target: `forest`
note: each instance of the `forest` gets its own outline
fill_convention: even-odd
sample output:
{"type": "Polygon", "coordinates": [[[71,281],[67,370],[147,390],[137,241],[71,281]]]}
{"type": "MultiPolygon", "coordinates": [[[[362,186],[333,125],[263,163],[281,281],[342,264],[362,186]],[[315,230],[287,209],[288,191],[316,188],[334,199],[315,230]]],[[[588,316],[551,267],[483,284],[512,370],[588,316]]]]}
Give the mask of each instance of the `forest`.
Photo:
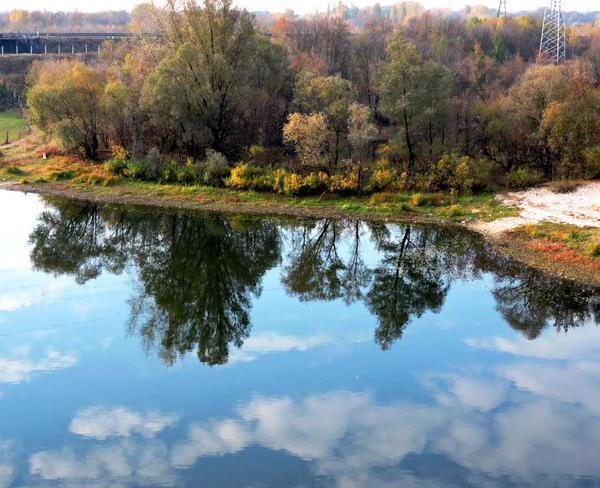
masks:
{"type": "Polygon", "coordinates": [[[383,16],[378,5],[362,11],[360,21],[348,19],[343,11],[298,18],[290,12],[276,16],[257,16],[234,6],[230,0],[170,1],[164,9],[142,4],[131,13],[130,27],[137,35],[130,40],[108,43],[94,62],[50,61],[34,64],[28,76],[27,102],[30,121],[45,138],[44,153],[67,152],[104,166],[115,177],[186,185],[199,184],[295,195],[326,193],[353,194],[410,190],[467,194],[507,187],[520,188],[555,179],[600,178],[600,23],[568,27],[568,60],[557,66],[538,56],[541,19],[535,16],[459,16],[418,10],[383,16]]]}

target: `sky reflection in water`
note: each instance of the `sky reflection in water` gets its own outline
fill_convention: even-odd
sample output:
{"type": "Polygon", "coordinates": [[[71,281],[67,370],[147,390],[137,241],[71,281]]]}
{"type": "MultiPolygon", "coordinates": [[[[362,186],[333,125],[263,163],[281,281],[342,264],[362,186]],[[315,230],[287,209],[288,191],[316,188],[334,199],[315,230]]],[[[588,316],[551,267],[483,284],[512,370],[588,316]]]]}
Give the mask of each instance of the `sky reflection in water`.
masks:
{"type": "Polygon", "coordinates": [[[499,256],[477,237],[455,229],[391,226],[362,223],[176,213],[135,208],[107,207],[0,191],[0,227],[0,486],[525,486],[600,486],[600,329],[599,291],[537,275],[499,256]]]}

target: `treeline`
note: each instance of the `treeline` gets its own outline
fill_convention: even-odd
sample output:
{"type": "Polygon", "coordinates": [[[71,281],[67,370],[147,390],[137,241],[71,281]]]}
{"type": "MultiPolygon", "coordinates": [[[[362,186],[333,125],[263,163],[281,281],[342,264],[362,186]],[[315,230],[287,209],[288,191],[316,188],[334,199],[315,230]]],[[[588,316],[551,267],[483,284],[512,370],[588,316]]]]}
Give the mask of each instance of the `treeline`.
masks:
{"type": "Polygon", "coordinates": [[[109,11],[89,13],[74,11],[65,12],[61,11],[54,12],[37,10],[31,11],[16,9],[9,12],[0,12],[0,30],[12,32],[26,32],[43,31],[47,32],[58,31],[127,31],[130,21],[130,13],[124,10],[120,11],[109,11]]]}
{"type": "Polygon", "coordinates": [[[34,66],[30,74],[28,100],[32,122],[45,133],[56,136],[67,151],[80,151],[91,160],[111,159],[107,166],[114,174],[167,182],[200,183],[295,194],[331,191],[350,193],[408,189],[465,192],[493,189],[499,185],[526,186],[552,178],[597,178],[600,174],[600,36],[590,25],[569,33],[574,58],[560,66],[540,64],[536,58],[541,26],[538,18],[493,19],[461,18],[423,14],[394,27],[384,18],[374,16],[354,33],[342,16],[280,17],[267,30],[258,28],[253,15],[233,7],[230,0],[206,0],[202,6],[190,1],[162,9],[139,8],[137,22],[160,31],[161,37],[107,45],[96,64],[88,66],[75,62],[50,62],[34,66]]]}

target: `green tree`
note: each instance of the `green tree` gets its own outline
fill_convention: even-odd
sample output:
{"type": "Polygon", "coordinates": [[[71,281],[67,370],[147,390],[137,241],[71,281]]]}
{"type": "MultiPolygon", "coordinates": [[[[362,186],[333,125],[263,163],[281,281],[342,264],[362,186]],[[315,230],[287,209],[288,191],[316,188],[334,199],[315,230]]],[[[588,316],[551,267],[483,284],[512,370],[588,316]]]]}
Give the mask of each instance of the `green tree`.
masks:
{"type": "Polygon", "coordinates": [[[235,128],[234,122],[239,119],[242,105],[251,95],[249,91],[249,77],[256,45],[256,34],[252,17],[248,12],[232,8],[232,0],[205,0],[202,7],[192,0],[185,2],[181,10],[177,9],[175,1],[171,0],[162,27],[168,53],[160,63],[157,69],[147,80],[144,92],[144,106],[151,115],[153,124],[163,127],[170,127],[176,136],[173,143],[183,143],[190,155],[199,156],[207,145],[220,152],[231,153],[230,138],[235,128]]]}
{"type": "Polygon", "coordinates": [[[434,138],[439,137],[444,141],[447,110],[450,95],[453,91],[454,79],[449,70],[438,64],[424,61],[414,46],[399,37],[395,37],[389,43],[387,49],[388,61],[383,65],[379,75],[378,86],[380,95],[379,110],[393,123],[400,127],[407,158],[407,172],[412,173],[420,155],[420,141],[424,140],[428,142],[430,155],[433,151],[434,138]]]}

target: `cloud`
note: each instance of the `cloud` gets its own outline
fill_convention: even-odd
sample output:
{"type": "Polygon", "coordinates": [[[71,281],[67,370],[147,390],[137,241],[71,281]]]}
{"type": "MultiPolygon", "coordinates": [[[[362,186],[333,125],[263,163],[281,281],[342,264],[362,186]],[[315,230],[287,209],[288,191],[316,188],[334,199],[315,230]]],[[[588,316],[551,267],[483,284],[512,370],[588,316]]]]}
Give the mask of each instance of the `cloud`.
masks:
{"type": "Polygon", "coordinates": [[[180,418],[176,415],[166,414],[155,411],[150,411],[143,413],[137,412],[124,407],[110,407],[94,406],[79,411],[71,422],[69,428],[70,432],[87,437],[91,437],[102,440],[112,436],[128,437],[136,433],[148,438],[154,437],[163,430],[176,424],[180,418]]]}
{"type": "Polygon", "coordinates": [[[41,285],[39,290],[29,289],[22,291],[0,293],[0,311],[7,312],[14,311],[40,304],[48,304],[55,303],[61,295],[66,287],[65,283],[54,281],[43,285],[41,285]]]}
{"type": "Polygon", "coordinates": [[[518,388],[532,392],[541,397],[584,405],[593,413],[600,414],[600,361],[573,361],[566,364],[543,364],[531,362],[519,362],[497,368],[499,375],[514,383],[518,388]]]}
{"type": "Polygon", "coordinates": [[[14,456],[15,448],[11,442],[4,440],[0,440],[0,488],[3,488],[11,486],[13,480],[16,472],[14,464],[14,456]]]}
{"type": "Polygon", "coordinates": [[[83,449],[78,452],[68,448],[62,449],[41,451],[32,455],[29,460],[29,471],[31,475],[50,481],[59,481],[62,486],[117,487],[136,486],[177,486],[176,475],[170,468],[168,461],[168,452],[164,443],[153,440],[135,441],[124,439],[103,445],[83,449]]]}
{"type": "Polygon", "coordinates": [[[261,356],[274,353],[291,351],[295,350],[302,351],[334,342],[332,338],[322,335],[316,335],[305,337],[286,335],[271,332],[268,332],[252,336],[246,339],[242,348],[231,351],[228,363],[231,364],[254,361],[261,356]]]}
{"type": "Polygon", "coordinates": [[[570,359],[597,358],[600,353],[600,335],[597,328],[591,323],[584,326],[570,329],[557,340],[556,335],[553,331],[548,331],[540,337],[532,341],[521,336],[511,339],[497,337],[490,339],[482,339],[470,338],[465,341],[468,346],[476,348],[493,350],[510,354],[541,359],[570,359]]]}
{"type": "Polygon", "coordinates": [[[25,356],[12,358],[0,358],[0,383],[19,383],[32,379],[35,375],[49,372],[74,366],[78,361],[77,357],[71,353],[64,354],[52,349],[46,349],[46,357],[38,360],[30,359],[25,356]]]}
{"type": "Polygon", "coordinates": [[[485,412],[492,410],[502,403],[505,400],[509,384],[502,381],[491,381],[478,378],[462,376],[455,374],[429,375],[425,381],[428,385],[435,393],[436,398],[439,404],[449,406],[459,405],[476,409],[485,412]],[[438,384],[442,381],[442,385],[438,384]]]}

